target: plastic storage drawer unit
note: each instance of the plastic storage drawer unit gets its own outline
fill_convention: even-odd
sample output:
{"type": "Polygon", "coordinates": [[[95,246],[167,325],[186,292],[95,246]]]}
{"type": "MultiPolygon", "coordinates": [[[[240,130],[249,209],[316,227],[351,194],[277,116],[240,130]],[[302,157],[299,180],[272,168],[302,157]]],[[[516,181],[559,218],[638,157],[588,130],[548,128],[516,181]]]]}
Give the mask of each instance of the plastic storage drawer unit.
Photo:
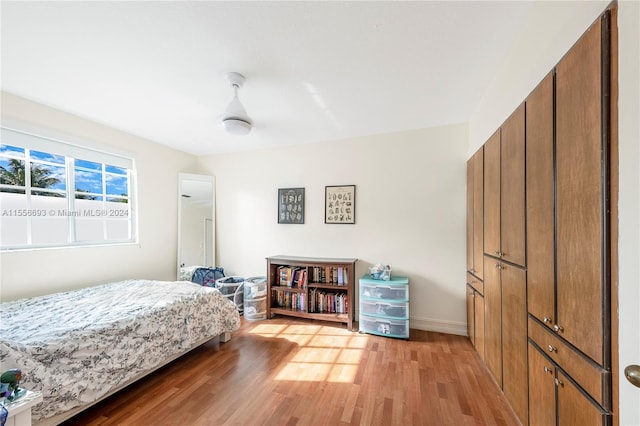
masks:
{"type": "Polygon", "coordinates": [[[359,324],[360,332],[384,336],[409,339],[409,281],[407,277],[393,277],[389,280],[376,280],[365,274],[359,281],[360,293],[359,324]]]}

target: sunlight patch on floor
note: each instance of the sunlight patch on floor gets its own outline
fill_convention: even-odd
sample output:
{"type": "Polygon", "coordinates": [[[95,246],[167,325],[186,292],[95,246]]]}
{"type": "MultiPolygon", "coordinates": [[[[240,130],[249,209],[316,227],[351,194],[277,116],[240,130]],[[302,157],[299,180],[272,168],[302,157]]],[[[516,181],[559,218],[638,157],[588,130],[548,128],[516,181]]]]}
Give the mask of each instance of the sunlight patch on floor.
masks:
{"type": "Polygon", "coordinates": [[[359,367],[363,351],[367,344],[368,336],[329,326],[300,324],[294,325],[272,324],[259,324],[248,333],[268,338],[276,338],[285,339],[298,345],[298,349],[294,353],[290,360],[275,376],[275,380],[298,381],[322,381],[346,383],[353,383],[359,367]]]}

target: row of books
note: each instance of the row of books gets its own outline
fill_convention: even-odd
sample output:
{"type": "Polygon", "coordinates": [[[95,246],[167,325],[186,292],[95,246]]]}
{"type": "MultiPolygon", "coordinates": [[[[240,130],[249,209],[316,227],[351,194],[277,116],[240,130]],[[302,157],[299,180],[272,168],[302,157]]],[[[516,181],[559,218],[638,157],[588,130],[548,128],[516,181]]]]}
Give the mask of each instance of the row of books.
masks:
{"type": "Polygon", "coordinates": [[[326,284],[331,284],[340,286],[344,286],[348,285],[348,272],[346,268],[333,266],[319,267],[310,267],[309,269],[301,267],[281,266],[278,269],[278,285],[293,288],[298,288],[303,289],[307,288],[308,281],[310,276],[313,283],[326,284]]]}
{"type": "Polygon", "coordinates": [[[274,306],[299,311],[306,312],[307,308],[307,302],[306,304],[307,295],[304,293],[296,293],[278,290],[273,292],[273,300],[274,306]]]}
{"type": "MultiPolygon", "coordinates": [[[[327,292],[321,289],[313,289],[309,291],[309,302],[308,307],[310,313],[329,313],[344,314],[348,313],[348,297],[346,293],[337,293],[327,292]]],[[[281,290],[273,290],[273,306],[281,308],[290,309],[296,311],[307,312],[307,297],[306,293],[300,293],[281,290]]]]}
{"type": "Polygon", "coordinates": [[[324,267],[310,267],[311,275],[313,282],[317,283],[321,283],[343,285],[348,285],[348,277],[347,268],[342,267],[330,266],[326,266],[324,267]]]}
{"type": "Polygon", "coordinates": [[[278,269],[278,285],[283,286],[294,288],[298,288],[303,289],[307,287],[307,280],[308,282],[307,272],[306,268],[296,267],[280,266],[278,269]]]}
{"type": "Polygon", "coordinates": [[[309,291],[309,312],[314,313],[330,313],[345,314],[349,311],[347,293],[339,293],[327,292],[321,289],[313,289],[309,291]]]}

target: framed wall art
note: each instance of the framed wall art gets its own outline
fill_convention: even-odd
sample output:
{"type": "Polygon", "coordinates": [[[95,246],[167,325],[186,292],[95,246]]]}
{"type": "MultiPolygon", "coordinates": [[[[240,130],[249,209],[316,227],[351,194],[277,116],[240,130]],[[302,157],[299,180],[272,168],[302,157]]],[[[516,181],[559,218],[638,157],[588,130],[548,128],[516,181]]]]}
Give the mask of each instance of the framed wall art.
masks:
{"type": "Polygon", "coordinates": [[[325,223],[330,224],[355,224],[355,185],[345,185],[341,186],[325,186],[325,223]]]}
{"type": "Polygon", "coordinates": [[[304,208],[305,188],[285,188],[283,189],[278,189],[278,223],[283,224],[304,224],[304,208]]]}

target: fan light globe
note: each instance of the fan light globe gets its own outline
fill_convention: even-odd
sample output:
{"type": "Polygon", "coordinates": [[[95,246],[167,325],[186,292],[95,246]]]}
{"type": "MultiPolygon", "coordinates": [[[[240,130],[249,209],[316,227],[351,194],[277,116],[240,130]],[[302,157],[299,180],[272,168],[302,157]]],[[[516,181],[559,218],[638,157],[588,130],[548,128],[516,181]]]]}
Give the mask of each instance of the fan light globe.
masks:
{"type": "Polygon", "coordinates": [[[251,123],[246,121],[234,118],[228,118],[223,120],[222,119],[222,123],[227,132],[236,135],[245,135],[249,133],[251,129],[251,123]]]}

